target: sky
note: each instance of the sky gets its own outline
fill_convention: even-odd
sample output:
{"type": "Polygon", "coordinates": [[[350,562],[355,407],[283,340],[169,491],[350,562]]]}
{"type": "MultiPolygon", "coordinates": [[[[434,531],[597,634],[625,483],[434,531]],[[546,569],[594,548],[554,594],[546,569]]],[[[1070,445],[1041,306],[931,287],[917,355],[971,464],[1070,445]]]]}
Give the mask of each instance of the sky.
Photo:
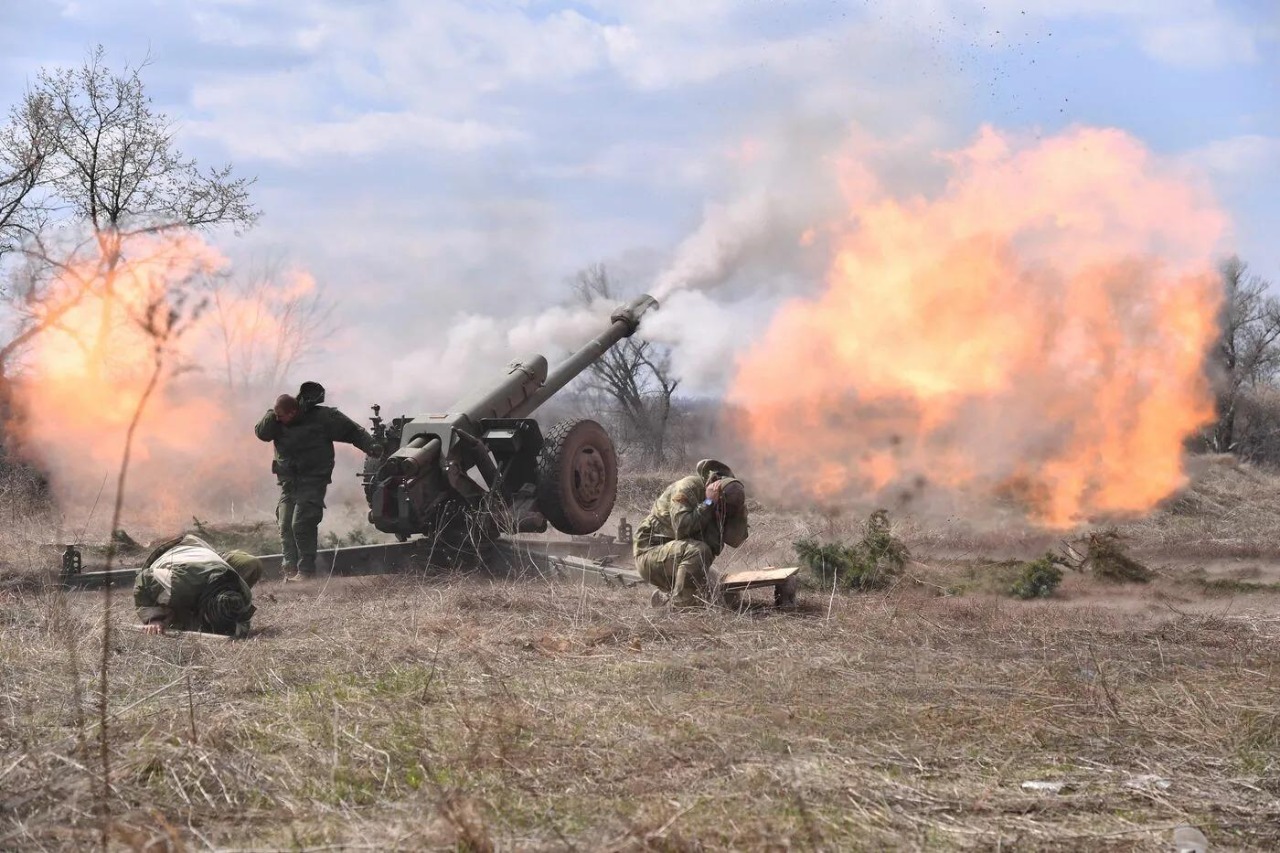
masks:
{"type": "Polygon", "coordinates": [[[475,359],[449,351],[464,326],[473,339],[510,328],[568,298],[567,279],[589,263],[605,262],[626,290],[642,291],[708,214],[763,185],[780,194],[837,137],[860,132],[913,155],[895,160],[904,187],[929,177],[929,153],[966,146],[985,124],[1022,135],[1052,134],[1080,125],[1120,128],[1209,184],[1233,222],[1229,244],[1263,277],[1280,280],[1280,0],[843,0],[686,0],[682,3],[514,0],[0,0],[0,104],[14,103],[41,67],[76,64],[98,43],[112,63],[149,61],[143,77],[157,104],[174,119],[180,147],[203,164],[233,163],[239,173],[254,176],[261,222],[244,235],[219,235],[219,246],[237,262],[278,255],[311,272],[340,310],[340,326],[307,368],[350,399],[369,396],[369,386],[390,382],[386,394],[402,402],[451,393],[458,384],[432,375],[506,363],[510,334],[475,359]]]}

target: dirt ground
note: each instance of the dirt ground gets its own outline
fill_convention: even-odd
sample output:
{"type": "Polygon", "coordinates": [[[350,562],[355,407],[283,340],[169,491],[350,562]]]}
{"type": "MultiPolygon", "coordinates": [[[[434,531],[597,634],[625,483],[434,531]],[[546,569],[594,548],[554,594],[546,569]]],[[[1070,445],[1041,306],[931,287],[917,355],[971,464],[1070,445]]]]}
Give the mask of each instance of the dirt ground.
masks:
{"type": "MultiPolygon", "coordinates": [[[[473,574],[339,579],[259,586],[255,637],[243,642],[137,635],[128,594],[70,593],[24,584],[0,593],[0,849],[77,849],[97,844],[108,808],[111,846],[121,849],[494,849],[1167,850],[1180,823],[1201,827],[1215,850],[1280,850],[1280,557],[1272,543],[1276,477],[1227,467],[1208,473],[1185,509],[1170,508],[1121,529],[1155,575],[1151,583],[1116,585],[1070,571],[1054,598],[1019,602],[988,582],[1010,553],[1040,554],[1056,537],[965,531],[903,519],[914,559],[894,588],[866,595],[807,588],[799,612],[673,612],[649,607],[647,591],[473,574]],[[110,794],[103,796],[99,691],[104,621],[110,623],[106,736],[110,794]]],[[[760,509],[740,562],[779,562],[797,537],[826,533],[832,520],[760,509]]]]}

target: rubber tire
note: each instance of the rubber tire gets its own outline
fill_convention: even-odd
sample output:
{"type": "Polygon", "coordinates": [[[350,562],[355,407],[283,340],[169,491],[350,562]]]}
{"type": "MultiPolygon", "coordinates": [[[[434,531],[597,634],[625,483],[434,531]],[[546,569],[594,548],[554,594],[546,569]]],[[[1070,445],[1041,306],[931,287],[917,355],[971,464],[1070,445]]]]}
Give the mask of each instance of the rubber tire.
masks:
{"type": "Polygon", "coordinates": [[[544,444],[538,458],[537,507],[554,529],[570,535],[586,535],[594,533],[607,522],[616,500],[617,486],[617,457],[613,442],[603,427],[592,419],[578,419],[558,422],[544,435],[544,444]],[[580,486],[576,464],[580,456],[589,456],[598,454],[603,476],[598,495],[587,504],[575,490],[580,486]]]}

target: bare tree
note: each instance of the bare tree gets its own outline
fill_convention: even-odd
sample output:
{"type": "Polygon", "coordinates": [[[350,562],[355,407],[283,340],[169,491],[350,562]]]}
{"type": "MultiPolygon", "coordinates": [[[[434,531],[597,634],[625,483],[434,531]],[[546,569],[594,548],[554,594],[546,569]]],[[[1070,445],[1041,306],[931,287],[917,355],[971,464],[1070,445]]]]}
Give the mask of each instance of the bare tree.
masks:
{"type": "Polygon", "coordinates": [[[1221,268],[1224,296],[1220,340],[1215,354],[1219,369],[1216,420],[1208,437],[1210,446],[1219,453],[1237,450],[1237,417],[1244,395],[1271,381],[1280,369],[1280,300],[1270,294],[1270,283],[1256,275],[1249,274],[1247,264],[1234,256],[1225,261],[1221,268]]]}
{"type": "Polygon", "coordinates": [[[43,222],[44,209],[36,191],[46,174],[45,164],[57,135],[54,113],[48,98],[34,92],[27,92],[21,101],[10,110],[7,124],[0,128],[0,259],[21,245],[25,238],[36,231],[43,222]]]}
{"type": "Polygon", "coordinates": [[[93,343],[94,363],[101,364],[112,327],[118,320],[117,291],[121,266],[133,238],[181,230],[250,226],[259,215],[248,198],[252,179],[234,177],[231,166],[202,170],[175,147],[172,120],[154,108],[140,75],[147,62],[113,71],[106,66],[104,50],[99,46],[80,67],[42,71],[27,99],[48,112],[42,131],[42,178],[46,183],[50,221],[26,235],[24,250],[29,261],[10,297],[17,307],[17,328],[0,356],[0,378],[7,360],[33,335],[56,324],[66,309],[91,292],[102,300],[100,327],[93,343]]]}
{"type": "MultiPolygon", "coordinates": [[[[658,466],[666,460],[668,429],[673,413],[672,398],[681,381],[672,373],[670,349],[633,336],[618,343],[590,367],[586,380],[587,388],[608,400],[624,431],[623,438],[639,445],[645,465],[658,466]]],[[[601,300],[616,300],[618,296],[603,264],[594,264],[579,272],[572,281],[572,287],[579,300],[588,305],[601,300]]]]}
{"type": "Polygon", "coordinates": [[[226,387],[232,392],[246,392],[278,386],[290,370],[305,360],[332,330],[332,306],[302,273],[290,269],[281,257],[263,258],[246,272],[236,272],[217,278],[211,292],[212,314],[223,355],[223,370],[226,387]]]}

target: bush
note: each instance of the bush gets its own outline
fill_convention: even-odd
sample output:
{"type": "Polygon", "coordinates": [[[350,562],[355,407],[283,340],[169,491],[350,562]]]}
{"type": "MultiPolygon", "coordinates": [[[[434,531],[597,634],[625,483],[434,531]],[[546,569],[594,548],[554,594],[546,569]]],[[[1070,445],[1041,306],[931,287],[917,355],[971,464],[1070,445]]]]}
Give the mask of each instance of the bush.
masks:
{"type": "Polygon", "coordinates": [[[1255,463],[1275,466],[1280,465],[1280,391],[1273,387],[1263,386],[1255,389],[1240,389],[1236,403],[1237,411],[1230,450],[1242,459],[1255,463]]]}
{"type": "Polygon", "coordinates": [[[326,534],[322,543],[325,548],[335,549],[373,544],[367,532],[361,528],[355,527],[343,537],[331,531],[326,534]]]}
{"type": "Polygon", "coordinates": [[[1060,566],[1067,563],[1062,557],[1047,552],[1043,557],[1024,564],[1020,575],[1009,588],[1009,593],[1015,597],[1022,599],[1047,598],[1053,595],[1061,581],[1063,576],[1060,566]]]}
{"type": "Polygon", "coordinates": [[[1122,537],[1115,529],[1090,534],[1087,543],[1087,560],[1094,575],[1105,580],[1119,583],[1128,582],[1148,582],[1153,576],[1152,571],[1143,564],[1126,554],[1121,546],[1122,537]]]}
{"type": "Polygon", "coordinates": [[[219,552],[235,549],[242,550],[252,554],[263,555],[277,553],[280,547],[278,529],[273,521],[261,521],[242,523],[209,523],[192,516],[192,531],[219,552]]]}
{"type": "MultiPolygon", "coordinates": [[[[0,443],[0,517],[11,525],[20,519],[26,519],[43,516],[54,511],[55,507],[49,481],[43,472],[36,467],[6,454],[3,445],[0,443]]],[[[0,442],[4,434],[0,429],[0,442]]]]}
{"type": "Polygon", "coordinates": [[[144,550],[144,547],[123,529],[117,529],[112,532],[110,537],[112,542],[116,547],[116,550],[120,552],[130,552],[135,553],[144,550]]]}
{"type": "Polygon", "coordinates": [[[909,558],[909,552],[905,544],[893,534],[887,512],[883,510],[876,510],[865,523],[862,540],[852,545],[837,543],[819,543],[812,540],[800,540],[793,544],[799,559],[825,587],[837,585],[860,591],[879,589],[889,586],[901,572],[909,558]]]}

